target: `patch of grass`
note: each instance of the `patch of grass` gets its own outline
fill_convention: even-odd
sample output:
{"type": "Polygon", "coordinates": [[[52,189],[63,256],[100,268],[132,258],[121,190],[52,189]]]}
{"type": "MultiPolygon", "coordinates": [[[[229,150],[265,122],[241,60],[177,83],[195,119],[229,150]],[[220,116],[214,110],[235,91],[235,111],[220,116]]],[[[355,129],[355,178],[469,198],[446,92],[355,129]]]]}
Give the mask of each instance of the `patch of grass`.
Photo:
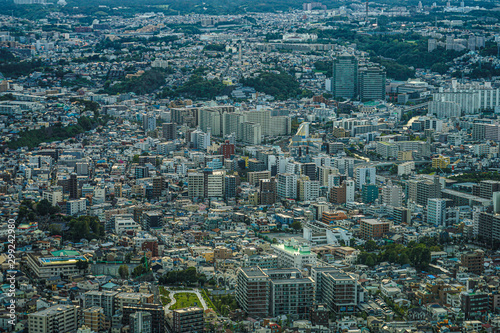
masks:
{"type": "Polygon", "coordinates": [[[176,300],[176,303],[171,306],[170,309],[173,310],[178,309],[195,306],[202,307],[201,302],[195,293],[178,293],[173,295],[176,300]]]}
{"type": "Polygon", "coordinates": [[[168,304],[171,302],[171,298],[169,296],[170,294],[171,293],[162,286],[159,286],[160,298],[161,301],[163,306],[164,305],[168,304]]]}
{"type": "Polygon", "coordinates": [[[202,289],[201,292],[201,294],[207,306],[217,312],[217,310],[211,300],[208,295],[208,292],[204,289],[202,289]]]}

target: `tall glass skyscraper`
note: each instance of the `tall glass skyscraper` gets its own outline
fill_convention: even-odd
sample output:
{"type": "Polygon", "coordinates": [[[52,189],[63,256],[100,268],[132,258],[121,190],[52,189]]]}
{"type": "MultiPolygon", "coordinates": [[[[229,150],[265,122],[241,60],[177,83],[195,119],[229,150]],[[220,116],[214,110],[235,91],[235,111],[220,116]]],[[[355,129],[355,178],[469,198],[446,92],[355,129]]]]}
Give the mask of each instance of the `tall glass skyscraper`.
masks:
{"type": "Polygon", "coordinates": [[[333,73],[331,85],[332,89],[332,93],[334,98],[338,98],[339,97],[347,99],[351,99],[355,98],[357,94],[358,78],[358,61],[356,57],[348,54],[345,54],[338,56],[333,59],[333,73]]]}
{"type": "Polygon", "coordinates": [[[386,92],[385,93],[386,85],[386,73],[384,69],[379,67],[366,67],[359,70],[359,93],[361,101],[374,100],[384,100],[386,92]]]}

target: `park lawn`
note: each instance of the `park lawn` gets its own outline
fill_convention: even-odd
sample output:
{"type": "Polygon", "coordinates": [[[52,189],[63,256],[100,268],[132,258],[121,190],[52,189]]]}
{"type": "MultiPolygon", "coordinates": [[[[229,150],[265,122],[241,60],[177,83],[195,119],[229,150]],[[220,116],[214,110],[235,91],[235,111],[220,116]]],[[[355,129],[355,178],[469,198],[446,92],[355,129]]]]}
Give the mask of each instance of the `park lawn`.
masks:
{"type": "Polygon", "coordinates": [[[202,307],[201,301],[198,298],[196,294],[192,293],[178,293],[173,295],[176,300],[176,303],[171,306],[170,309],[173,310],[178,309],[195,306],[202,307]]]}

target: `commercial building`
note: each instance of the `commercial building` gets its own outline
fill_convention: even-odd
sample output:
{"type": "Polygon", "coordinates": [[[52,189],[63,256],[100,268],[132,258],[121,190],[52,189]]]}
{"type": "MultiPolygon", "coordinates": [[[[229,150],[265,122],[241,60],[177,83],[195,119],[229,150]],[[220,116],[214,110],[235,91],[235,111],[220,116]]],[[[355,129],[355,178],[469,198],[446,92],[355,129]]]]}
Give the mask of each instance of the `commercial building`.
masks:
{"type": "Polygon", "coordinates": [[[348,54],[343,54],[334,58],[333,61],[331,87],[334,99],[335,98],[353,99],[357,96],[358,80],[358,61],[356,57],[348,54]]]}
{"type": "Polygon", "coordinates": [[[232,198],[236,197],[236,182],[237,184],[236,176],[232,175],[226,175],[224,181],[224,198],[229,199],[227,198],[232,198]]]}
{"type": "Polygon", "coordinates": [[[361,101],[378,100],[385,100],[386,88],[386,73],[384,69],[379,67],[364,67],[359,69],[359,94],[361,101]]]}
{"type": "Polygon", "coordinates": [[[380,238],[384,236],[389,230],[389,222],[383,222],[378,220],[372,219],[362,219],[360,222],[360,238],[367,240],[370,240],[376,238],[380,238]]]}

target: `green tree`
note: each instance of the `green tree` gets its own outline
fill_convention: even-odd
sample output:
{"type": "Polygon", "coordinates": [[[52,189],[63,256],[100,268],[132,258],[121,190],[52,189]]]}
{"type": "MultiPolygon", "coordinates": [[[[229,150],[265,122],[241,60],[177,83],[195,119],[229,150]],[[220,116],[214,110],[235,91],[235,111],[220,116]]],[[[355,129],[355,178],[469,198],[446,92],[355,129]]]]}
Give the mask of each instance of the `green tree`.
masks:
{"type": "Polygon", "coordinates": [[[259,91],[273,96],[279,100],[283,100],[296,97],[302,94],[299,83],[294,77],[282,70],[278,74],[274,72],[266,72],[260,73],[256,78],[243,78],[240,82],[244,85],[252,87],[259,91]]]}
{"type": "Polygon", "coordinates": [[[375,265],[375,261],[371,255],[369,255],[366,259],[366,260],[365,264],[370,267],[376,266],[375,265]]]}
{"type": "Polygon", "coordinates": [[[291,228],[295,231],[297,232],[301,230],[302,229],[302,225],[300,221],[294,221],[293,223],[292,221],[291,228]]]}
{"type": "Polygon", "coordinates": [[[118,270],[118,272],[121,278],[123,279],[127,279],[129,275],[129,270],[127,265],[121,265],[118,270]]]}
{"type": "Polygon", "coordinates": [[[89,262],[86,260],[78,260],[75,265],[77,269],[81,271],[85,271],[87,270],[89,266],[89,262]]]}
{"type": "Polygon", "coordinates": [[[364,245],[364,249],[369,252],[370,252],[374,251],[378,249],[378,246],[374,240],[368,240],[364,245]]]}
{"type": "Polygon", "coordinates": [[[50,224],[48,228],[50,235],[61,235],[62,233],[62,229],[60,225],[52,223],[53,224],[50,224]]]}
{"type": "Polygon", "coordinates": [[[50,202],[46,199],[42,199],[41,201],[37,203],[36,208],[36,210],[37,214],[42,216],[55,214],[56,213],[60,211],[60,208],[57,206],[52,206],[50,202]]]}

